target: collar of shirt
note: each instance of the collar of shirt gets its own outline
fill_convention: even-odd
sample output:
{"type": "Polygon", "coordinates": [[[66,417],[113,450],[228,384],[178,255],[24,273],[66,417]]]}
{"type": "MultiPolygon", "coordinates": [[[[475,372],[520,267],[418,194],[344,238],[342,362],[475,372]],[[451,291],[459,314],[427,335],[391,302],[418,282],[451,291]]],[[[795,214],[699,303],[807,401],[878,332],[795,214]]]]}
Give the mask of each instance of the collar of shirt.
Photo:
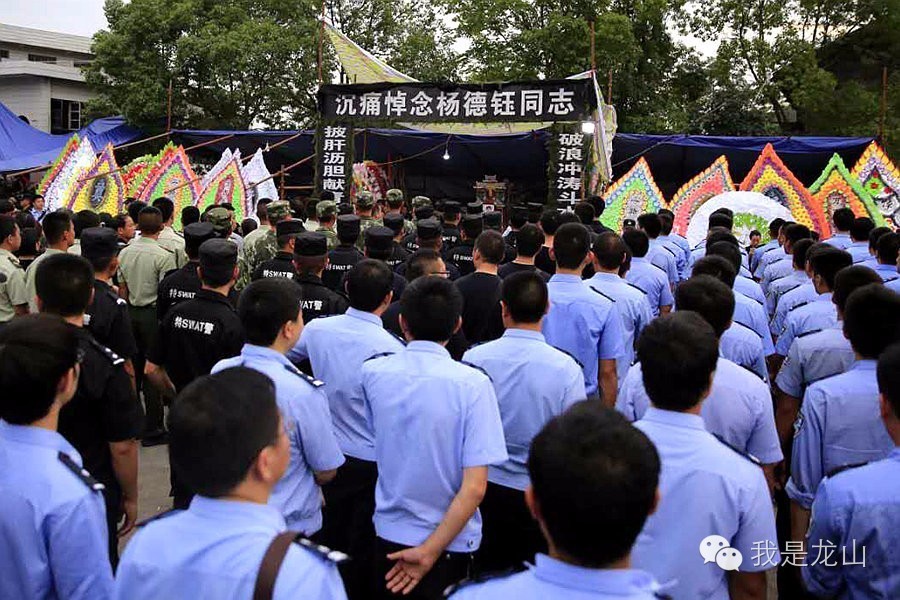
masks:
{"type": "Polygon", "coordinates": [[[24,425],[14,425],[0,419],[0,437],[9,440],[21,443],[44,447],[54,450],[63,452],[81,464],[80,454],[64,437],[57,432],[37,427],[24,425]]]}
{"type": "Polygon", "coordinates": [[[541,332],[515,328],[516,329],[506,329],[502,335],[503,338],[514,338],[536,340],[536,341],[545,342],[545,337],[541,332]]]}
{"type": "Polygon", "coordinates": [[[832,302],[832,292],[825,292],[827,293],[819,294],[815,299],[816,302],[832,302]]]}
{"type": "Polygon", "coordinates": [[[293,366],[287,358],[286,356],[270,348],[247,343],[242,347],[241,354],[242,357],[261,359],[265,360],[278,362],[287,365],[293,366]]]}
{"type": "Polygon", "coordinates": [[[450,354],[445,347],[435,342],[420,340],[413,340],[408,343],[405,350],[412,352],[420,352],[433,354],[448,358],[450,358],[450,354]]]}
{"type": "Polygon", "coordinates": [[[877,367],[877,360],[869,359],[862,359],[854,362],[850,367],[849,371],[854,371],[858,370],[863,371],[875,371],[877,367]]]}
{"type": "Polygon", "coordinates": [[[189,508],[190,513],[199,517],[209,519],[215,522],[227,522],[232,525],[237,521],[244,521],[253,525],[269,527],[277,531],[283,531],[287,528],[284,519],[277,509],[265,504],[211,498],[198,495],[192,499],[189,508]]]}
{"type": "Polygon", "coordinates": [[[850,248],[857,248],[862,247],[868,249],[869,246],[867,241],[854,241],[847,247],[850,248]]]}
{"type": "Polygon", "coordinates": [[[651,406],[644,415],[643,419],[661,424],[684,428],[696,429],[706,431],[703,419],[700,415],[679,412],[661,409],[651,406]]]}
{"type": "Polygon", "coordinates": [[[279,250],[273,257],[277,259],[289,260],[293,261],[293,253],[279,250]]]}
{"type": "Polygon", "coordinates": [[[632,263],[643,264],[645,264],[649,262],[646,258],[647,257],[633,257],[632,259],[632,263]]]}
{"type": "Polygon", "coordinates": [[[550,283],[583,284],[583,280],[577,275],[561,274],[555,274],[550,278],[550,283]]]}
{"type": "Polygon", "coordinates": [[[900,447],[895,447],[889,454],[887,458],[891,460],[900,461],[900,447]]]}
{"type": "Polygon", "coordinates": [[[323,282],[318,276],[311,274],[299,274],[295,280],[296,281],[302,283],[306,283],[324,286],[323,282]]]}
{"type": "Polygon", "coordinates": [[[565,588],[616,595],[648,590],[656,587],[653,577],[649,573],[634,569],[594,569],[577,566],[560,561],[544,554],[537,554],[534,574],[536,578],[565,588]]]}
{"type": "Polygon", "coordinates": [[[131,244],[154,245],[158,245],[158,240],[150,238],[141,236],[142,237],[136,237],[132,240],[131,244]]]}
{"type": "Polygon", "coordinates": [[[214,302],[217,302],[225,304],[231,307],[231,303],[229,302],[227,297],[215,291],[201,288],[196,294],[195,299],[202,299],[214,302]]]}
{"type": "Polygon", "coordinates": [[[19,261],[17,257],[11,252],[5,249],[0,248],[0,258],[6,257],[17,266],[19,265],[19,261]]]}
{"type": "Polygon", "coordinates": [[[895,265],[881,263],[877,263],[874,268],[875,271],[882,272],[898,273],[898,267],[895,265]]]}
{"type": "Polygon", "coordinates": [[[381,318],[369,312],[362,311],[351,307],[344,313],[348,316],[362,320],[376,325],[381,329],[383,326],[381,318]]]}
{"type": "Polygon", "coordinates": [[[614,283],[624,283],[624,280],[617,275],[612,273],[597,272],[587,281],[589,282],[593,280],[598,281],[614,283]]]}

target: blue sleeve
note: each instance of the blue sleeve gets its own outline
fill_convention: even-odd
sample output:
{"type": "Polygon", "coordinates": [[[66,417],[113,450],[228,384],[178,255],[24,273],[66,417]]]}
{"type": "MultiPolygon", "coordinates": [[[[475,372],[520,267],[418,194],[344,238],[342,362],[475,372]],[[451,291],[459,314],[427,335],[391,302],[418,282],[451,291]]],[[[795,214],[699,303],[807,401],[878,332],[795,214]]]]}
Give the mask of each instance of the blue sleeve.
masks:
{"type": "MultiPolygon", "coordinates": [[[[833,543],[835,547],[841,547],[843,543],[843,534],[837,527],[829,497],[829,483],[826,479],[820,486],[812,506],[812,511],[809,529],[807,533],[807,549],[811,549],[813,544],[833,543]]],[[[825,560],[818,561],[808,560],[806,565],[801,568],[803,582],[809,591],[817,596],[831,597],[836,595],[841,591],[843,584],[842,570],[838,561],[836,566],[827,566],[825,560]]]]}
{"type": "Polygon", "coordinates": [[[336,439],[326,396],[321,390],[317,389],[306,397],[296,399],[294,405],[300,417],[296,424],[301,435],[303,453],[307,463],[313,471],[326,471],[338,468],[345,462],[345,457],[341,451],[336,439]]]}
{"type": "Polygon", "coordinates": [[[625,353],[624,345],[623,341],[625,337],[623,324],[621,315],[614,305],[610,305],[606,313],[604,323],[598,344],[598,355],[600,359],[617,359],[625,353]]]}
{"type": "Polygon", "coordinates": [[[293,363],[299,363],[309,358],[308,342],[309,338],[309,331],[308,326],[304,328],[298,341],[287,353],[287,358],[293,363]]]}
{"type": "Polygon", "coordinates": [[[750,392],[755,396],[754,403],[759,409],[757,413],[751,434],[747,444],[747,451],[758,458],[762,464],[768,465],[777,463],[784,459],[775,424],[773,405],[769,391],[769,387],[764,384],[760,383],[758,387],[750,392]]]}
{"type": "Polygon", "coordinates": [[[766,356],[775,353],[775,347],[769,327],[764,308],[756,304],[751,304],[750,308],[753,330],[761,337],[763,345],[763,349],[766,356]]]}
{"type": "Polygon", "coordinates": [[[650,405],[649,399],[644,390],[641,371],[639,365],[634,365],[628,372],[620,387],[616,402],[616,410],[625,416],[629,421],[633,422],[641,419],[646,412],[650,405]]]}
{"type": "Polygon", "coordinates": [[[769,374],[764,351],[762,350],[762,346],[759,346],[759,350],[755,352],[752,358],[752,370],[756,373],[767,383],[769,383],[769,374]]]}
{"type": "Polygon", "coordinates": [[[807,390],[804,396],[798,420],[795,424],[794,436],[792,449],[791,476],[786,488],[787,495],[799,505],[807,509],[811,507],[818,486],[824,476],[824,468],[822,452],[824,423],[821,412],[821,403],[825,401],[824,395],[816,385],[807,390]]]}
{"type": "Polygon", "coordinates": [[[75,501],[62,506],[48,516],[45,526],[48,557],[56,591],[59,597],[71,600],[86,599],[90,600],[112,598],[114,584],[108,552],[108,537],[104,503],[99,493],[92,493],[75,501]]]}
{"type": "Polygon", "coordinates": [[[771,498],[762,470],[754,467],[750,472],[752,476],[751,486],[740,490],[739,506],[740,514],[740,522],[738,530],[731,542],[733,547],[739,550],[745,558],[740,569],[747,572],[756,572],[763,571],[773,568],[771,563],[780,564],[780,554],[776,550],[776,555],[770,563],[762,563],[758,566],[748,558],[753,556],[754,547],[758,548],[760,543],[767,543],[767,547],[779,547],[776,531],[775,516],[771,498]]]}
{"type": "Polygon", "coordinates": [[[654,318],[650,304],[645,295],[638,304],[636,309],[637,317],[634,334],[636,343],[639,338],[642,331],[654,318]]]}
{"type": "Polygon", "coordinates": [[[787,356],[791,345],[796,335],[796,319],[788,316],[785,321],[784,329],[778,338],[776,345],[776,354],[783,356],[787,356]]]}
{"type": "Polygon", "coordinates": [[[666,282],[662,282],[665,284],[661,286],[659,305],[662,306],[670,306],[674,305],[674,297],[672,293],[671,286],[666,282]]]}
{"type": "Polygon", "coordinates": [[[471,400],[465,415],[463,447],[462,454],[462,466],[466,468],[486,466],[501,463],[508,460],[507,450],[498,403],[493,387],[487,378],[473,385],[471,400]]]}
{"type": "Polygon", "coordinates": [[[346,600],[347,596],[342,580],[336,565],[323,557],[313,556],[304,549],[293,544],[287,554],[276,579],[272,596],[273,600],[285,600],[301,598],[307,598],[319,600],[346,600]]]}
{"type": "Polygon", "coordinates": [[[573,405],[587,398],[587,394],[585,386],[583,373],[573,359],[571,363],[563,374],[565,377],[562,382],[564,389],[562,397],[561,413],[573,405]]]}
{"type": "Polygon", "coordinates": [[[781,391],[790,396],[796,398],[802,398],[803,390],[802,367],[798,343],[796,339],[792,344],[776,378],[776,385],[781,391]]]}

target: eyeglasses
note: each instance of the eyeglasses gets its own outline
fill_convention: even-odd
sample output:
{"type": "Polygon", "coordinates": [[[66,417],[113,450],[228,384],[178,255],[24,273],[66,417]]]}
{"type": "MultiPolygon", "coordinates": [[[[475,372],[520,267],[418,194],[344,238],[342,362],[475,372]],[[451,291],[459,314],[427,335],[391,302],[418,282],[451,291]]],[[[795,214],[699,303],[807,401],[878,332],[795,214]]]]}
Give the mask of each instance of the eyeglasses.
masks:
{"type": "Polygon", "coordinates": [[[433,275],[440,276],[444,278],[448,278],[451,272],[447,271],[437,271],[430,274],[433,275]]]}

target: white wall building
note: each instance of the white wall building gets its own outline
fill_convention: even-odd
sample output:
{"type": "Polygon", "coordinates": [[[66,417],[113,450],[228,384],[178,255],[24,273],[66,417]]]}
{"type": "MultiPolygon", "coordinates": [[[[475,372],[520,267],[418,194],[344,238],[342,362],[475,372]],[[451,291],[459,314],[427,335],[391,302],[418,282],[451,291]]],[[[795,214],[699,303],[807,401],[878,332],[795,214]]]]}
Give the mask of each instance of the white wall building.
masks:
{"type": "Polygon", "coordinates": [[[0,23],[0,101],[17,115],[25,117],[32,126],[46,132],[63,133],[76,130],[87,124],[82,106],[91,96],[80,68],[92,60],[91,48],[91,38],[9,25],[0,23]]]}

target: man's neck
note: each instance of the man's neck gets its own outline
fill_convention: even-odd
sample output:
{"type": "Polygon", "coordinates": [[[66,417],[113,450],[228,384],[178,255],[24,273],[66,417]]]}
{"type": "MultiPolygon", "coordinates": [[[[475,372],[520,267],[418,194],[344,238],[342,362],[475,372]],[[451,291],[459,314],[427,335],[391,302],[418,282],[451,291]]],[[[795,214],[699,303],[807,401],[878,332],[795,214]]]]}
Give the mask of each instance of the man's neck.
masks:
{"type": "Polygon", "coordinates": [[[205,285],[201,285],[201,289],[213,292],[223,296],[223,297],[227,297],[230,291],[232,284],[230,283],[224,286],[216,287],[205,285]]]}
{"type": "Polygon", "coordinates": [[[505,325],[506,329],[516,329],[529,331],[536,332],[542,332],[542,320],[536,323],[516,322],[510,321],[508,326],[505,325]]]}
{"type": "Polygon", "coordinates": [[[62,241],[54,244],[48,244],[48,248],[56,250],[62,252],[67,252],[70,247],[66,241],[62,241]]]}
{"type": "Polygon", "coordinates": [[[582,269],[567,269],[557,266],[556,270],[556,274],[561,275],[571,275],[580,277],[582,273],[582,269]]]}
{"type": "Polygon", "coordinates": [[[47,415],[40,419],[31,423],[30,426],[56,432],[58,430],[59,412],[59,407],[57,403],[54,403],[47,415]]]}
{"type": "Polygon", "coordinates": [[[480,273],[488,274],[497,276],[499,265],[484,262],[479,264],[476,268],[475,272],[480,273]]]}
{"type": "Polygon", "coordinates": [[[246,479],[235,488],[228,494],[227,494],[216,499],[238,502],[243,502],[257,504],[267,504],[271,493],[271,488],[260,482],[252,481],[246,479]]]}
{"type": "Polygon", "coordinates": [[[158,240],[160,233],[161,232],[157,232],[153,234],[149,234],[141,233],[141,238],[145,239],[158,240]]]}
{"type": "Polygon", "coordinates": [[[64,321],[77,327],[82,328],[84,325],[84,313],[74,316],[62,317],[64,321]]]}
{"type": "Polygon", "coordinates": [[[103,271],[101,272],[95,272],[95,278],[96,280],[107,284],[111,284],[113,273],[103,271]]]}
{"type": "Polygon", "coordinates": [[[272,344],[267,348],[282,355],[286,355],[293,347],[290,345],[280,337],[272,344]]]}
{"type": "Polygon", "coordinates": [[[7,244],[0,244],[0,250],[4,250],[8,252],[12,253],[14,252],[12,248],[12,247],[7,244]]]}
{"type": "Polygon", "coordinates": [[[536,263],[534,261],[534,257],[525,256],[517,255],[513,262],[517,264],[532,266],[536,263]]]}
{"type": "Polygon", "coordinates": [[[621,558],[601,567],[592,566],[588,565],[567,553],[559,548],[551,542],[549,545],[548,555],[554,559],[564,563],[583,568],[599,570],[622,570],[631,568],[631,557],[630,553],[621,558]]]}
{"type": "Polygon", "coordinates": [[[614,275],[617,277],[619,276],[619,272],[618,267],[613,269],[606,269],[602,267],[597,263],[595,262],[593,266],[595,273],[600,273],[614,275]]]}

